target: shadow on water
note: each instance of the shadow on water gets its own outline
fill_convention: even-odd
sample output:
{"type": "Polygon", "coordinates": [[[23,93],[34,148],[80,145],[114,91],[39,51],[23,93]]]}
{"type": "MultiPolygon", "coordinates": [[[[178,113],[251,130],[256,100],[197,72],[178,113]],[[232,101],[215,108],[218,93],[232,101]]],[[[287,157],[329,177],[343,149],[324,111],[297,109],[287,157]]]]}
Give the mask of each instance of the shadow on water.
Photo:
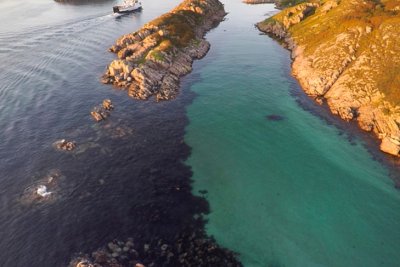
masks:
{"type": "MultiPolygon", "coordinates": [[[[341,119],[340,117],[333,114],[326,103],[319,105],[301,89],[301,87],[298,82],[293,79],[287,79],[292,81],[290,88],[290,92],[300,107],[306,111],[323,120],[326,124],[335,126],[338,130],[338,135],[346,135],[348,142],[352,145],[356,145],[358,137],[362,140],[362,144],[370,154],[372,159],[383,165],[387,168],[396,188],[400,188],[400,159],[386,154],[379,150],[379,140],[373,134],[360,129],[356,121],[347,122],[341,119]]],[[[281,65],[286,66],[284,72],[287,77],[291,77],[291,68],[290,59],[288,59],[286,63],[281,65]]],[[[271,36],[272,39],[275,39],[271,36]]]]}
{"type": "MultiPolygon", "coordinates": [[[[71,153],[56,151],[50,144],[44,150],[36,151],[35,161],[16,169],[14,161],[6,172],[13,178],[29,173],[34,168],[30,183],[23,183],[18,187],[14,187],[15,202],[4,205],[8,211],[7,223],[3,224],[8,234],[4,236],[0,242],[3,254],[0,260],[0,266],[65,266],[71,258],[74,252],[88,253],[114,239],[133,238],[137,244],[151,243],[159,239],[172,243],[179,237],[197,232],[200,237],[206,237],[203,232],[205,221],[198,215],[209,213],[209,206],[204,198],[191,195],[191,168],[184,163],[190,154],[190,147],[183,142],[185,126],[189,123],[185,113],[185,107],[190,104],[195,96],[193,92],[183,89],[178,98],[172,101],[157,103],[151,100],[145,102],[128,99],[124,92],[114,91],[121,96],[115,96],[116,109],[108,120],[97,124],[91,121],[82,123],[65,131],[65,138],[77,141],[77,149],[71,153]],[[47,174],[50,168],[56,168],[63,178],[58,185],[55,201],[20,203],[21,191],[17,189],[24,188],[40,183],[47,174]]],[[[200,76],[193,75],[183,81],[182,88],[188,88],[190,83],[200,80],[200,76]]],[[[33,141],[30,145],[34,146],[37,141],[33,141]]]]}
{"type": "MultiPolygon", "coordinates": [[[[181,92],[175,100],[158,103],[152,100],[138,101],[128,98],[125,92],[101,85],[99,81],[104,64],[114,57],[106,52],[106,48],[120,35],[150,19],[151,14],[162,13],[157,8],[138,16],[127,16],[117,22],[102,15],[104,6],[87,15],[91,19],[65,18],[66,22],[57,20],[42,27],[37,26],[32,35],[25,35],[25,25],[20,26],[19,32],[0,36],[1,41],[11,47],[14,43],[14,36],[18,34],[18,42],[26,46],[19,49],[23,57],[7,54],[2,59],[12,59],[14,63],[2,76],[4,82],[0,88],[1,99],[0,104],[4,110],[0,115],[0,124],[4,130],[0,132],[0,172],[2,176],[0,182],[0,223],[3,233],[0,243],[0,266],[33,266],[50,267],[67,265],[74,253],[90,253],[111,240],[132,237],[139,244],[160,239],[173,242],[177,236],[198,232],[204,237],[204,221],[199,214],[209,213],[209,206],[204,198],[191,195],[192,170],[184,163],[190,154],[190,148],[183,141],[187,123],[186,108],[196,95],[187,89],[191,83],[199,81],[200,75],[190,75],[182,81],[181,92]],[[92,121],[89,114],[91,108],[100,103],[105,98],[111,98],[116,107],[108,121],[98,123],[92,121]],[[57,170],[57,185],[48,189],[55,194],[52,201],[39,201],[29,195],[36,186],[47,182],[53,170],[57,170]],[[75,141],[78,147],[71,153],[54,150],[51,143],[62,138],[75,141]]],[[[149,1],[148,5],[161,6],[168,4],[149,1]]]]}
{"type": "Polygon", "coordinates": [[[371,133],[361,130],[356,121],[355,120],[348,122],[342,120],[339,116],[332,114],[329,107],[325,101],[320,105],[305,93],[296,79],[292,77],[291,72],[292,60],[290,55],[291,51],[287,47],[286,43],[282,40],[276,38],[274,35],[261,32],[258,34],[267,36],[280,44],[287,51],[288,55],[284,63],[281,65],[286,67],[283,70],[286,77],[290,77],[289,81],[292,81],[290,88],[290,92],[300,107],[323,120],[329,125],[335,126],[338,130],[338,134],[341,135],[346,134],[348,140],[351,145],[356,145],[356,139],[361,138],[364,146],[370,154],[372,159],[385,166],[389,171],[389,175],[392,179],[396,188],[400,189],[400,159],[382,152],[379,148],[380,144],[380,140],[371,133]]]}
{"type": "Polygon", "coordinates": [[[194,220],[194,214],[208,213],[208,203],[202,198],[196,197],[191,194],[190,178],[192,173],[189,167],[183,164],[190,153],[190,149],[183,141],[184,127],[188,123],[184,110],[185,105],[191,102],[193,94],[187,93],[177,99],[169,102],[157,103],[140,103],[144,108],[135,109],[135,114],[126,114],[122,121],[114,125],[112,121],[123,115],[116,113],[109,121],[92,126],[79,126],[73,131],[66,132],[78,142],[77,153],[67,153],[50,150],[43,154],[35,165],[39,170],[32,180],[38,180],[46,174],[46,168],[56,165],[65,178],[59,186],[61,192],[57,201],[46,203],[32,203],[28,205],[13,204],[14,208],[19,207],[7,234],[0,242],[5,257],[1,257],[1,266],[61,266],[68,262],[72,251],[90,251],[115,238],[133,237],[137,242],[151,240],[156,237],[172,241],[178,233],[182,233],[187,228],[202,228],[204,224],[200,219],[194,220]],[[125,138],[114,137],[111,130],[118,127],[133,128],[132,135],[125,138]],[[83,146],[92,143],[84,152],[79,153],[79,146],[83,146]],[[18,240],[25,240],[26,244],[21,244],[18,240]]]}
{"type": "MultiPolygon", "coordinates": [[[[233,262],[231,253],[217,247],[212,238],[208,238],[204,232],[205,220],[200,215],[210,213],[209,206],[205,198],[192,195],[192,170],[184,163],[191,153],[191,149],[183,140],[188,119],[185,112],[185,107],[193,101],[195,94],[188,89],[190,84],[202,81],[199,75],[192,74],[182,82],[182,91],[177,99],[166,102],[156,103],[152,100],[137,104],[145,107],[140,108],[141,112],[133,114],[126,114],[125,121],[133,117],[132,123],[141,127],[135,128],[133,136],[129,137],[126,145],[111,145],[113,151],[108,155],[101,157],[94,155],[96,161],[105,162],[105,167],[86,169],[84,173],[92,172],[93,177],[104,168],[102,175],[106,180],[113,180],[118,184],[104,186],[96,194],[95,200],[89,205],[95,216],[86,216],[82,224],[84,228],[73,226],[80,231],[73,236],[83,236],[91,233],[96,236],[89,236],[84,239],[94,241],[88,248],[88,252],[114,239],[124,240],[128,237],[132,237],[138,252],[143,254],[143,248],[147,243],[152,247],[166,243],[173,247],[180,242],[189,242],[183,251],[173,250],[175,257],[169,263],[164,259],[165,255],[158,255],[153,251],[140,261],[146,264],[155,263],[164,266],[177,266],[183,263],[177,261],[181,254],[193,254],[200,253],[195,257],[201,258],[200,246],[195,249],[192,245],[198,241],[206,243],[215,249],[202,257],[216,257],[233,262]]],[[[81,205],[83,201],[76,201],[75,206],[81,205]]],[[[84,163],[78,169],[84,168],[84,163]]],[[[89,153],[86,157],[93,157],[89,153]]],[[[130,107],[126,107],[126,113],[130,107]]]]}

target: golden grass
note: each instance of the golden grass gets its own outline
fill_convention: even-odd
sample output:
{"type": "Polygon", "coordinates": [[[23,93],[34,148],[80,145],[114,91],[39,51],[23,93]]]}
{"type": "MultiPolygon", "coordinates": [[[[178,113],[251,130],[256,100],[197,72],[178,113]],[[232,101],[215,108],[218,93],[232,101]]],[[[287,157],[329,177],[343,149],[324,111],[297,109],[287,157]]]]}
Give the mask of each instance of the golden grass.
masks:
{"type": "MultiPolygon", "coordinates": [[[[349,43],[358,45],[354,47],[356,57],[362,55],[370,58],[370,66],[366,66],[370,71],[360,71],[352,70],[353,62],[348,66],[350,75],[361,84],[370,81],[371,85],[385,95],[386,100],[397,106],[400,104],[400,0],[379,1],[367,0],[345,0],[337,1],[338,5],[327,11],[324,7],[330,0],[319,1],[320,5],[313,14],[296,24],[289,27],[289,32],[296,43],[304,47],[304,55],[308,57],[317,56],[328,62],[335,56],[326,54],[320,50],[333,44],[336,48],[329,53],[337,53],[337,58],[342,56],[343,51],[349,51],[348,47],[349,43]],[[350,42],[340,42],[338,38],[344,34],[350,42]]],[[[267,19],[263,23],[283,23],[284,19],[289,19],[289,15],[298,12],[295,6],[284,10],[271,18],[267,19]]],[[[339,68],[341,61],[333,62],[320,66],[328,68],[334,67],[339,68]]],[[[348,85],[351,90],[361,90],[355,86],[348,85]]],[[[343,56],[352,57],[352,53],[348,52],[343,56]]],[[[321,73],[327,70],[322,69],[321,73]]]]}

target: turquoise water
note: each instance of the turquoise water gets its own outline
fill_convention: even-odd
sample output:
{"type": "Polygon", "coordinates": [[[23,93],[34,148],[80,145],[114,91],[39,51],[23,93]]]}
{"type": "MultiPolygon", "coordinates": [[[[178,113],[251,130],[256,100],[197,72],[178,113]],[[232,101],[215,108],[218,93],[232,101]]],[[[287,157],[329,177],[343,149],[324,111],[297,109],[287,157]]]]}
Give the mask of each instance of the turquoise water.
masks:
{"type": "Polygon", "coordinates": [[[197,195],[199,190],[207,190],[206,197],[210,204],[207,231],[222,245],[240,253],[244,266],[399,266],[400,258],[400,193],[394,189],[387,170],[372,159],[360,140],[350,143],[345,135],[340,134],[338,129],[300,107],[291,92],[298,85],[289,75],[290,60],[288,52],[267,36],[259,35],[253,24],[262,19],[265,13],[273,12],[272,5],[247,6],[237,1],[225,1],[226,9],[229,13],[225,22],[206,36],[212,45],[211,51],[203,61],[196,63],[194,74],[200,79],[189,88],[198,95],[187,109],[189,120],[185,140],[193,149],[187,164],[193,168],[194,191],[197,195]],[[283,116],[284,120],[276,121],[265,119],[272,114],[283,116]]]}

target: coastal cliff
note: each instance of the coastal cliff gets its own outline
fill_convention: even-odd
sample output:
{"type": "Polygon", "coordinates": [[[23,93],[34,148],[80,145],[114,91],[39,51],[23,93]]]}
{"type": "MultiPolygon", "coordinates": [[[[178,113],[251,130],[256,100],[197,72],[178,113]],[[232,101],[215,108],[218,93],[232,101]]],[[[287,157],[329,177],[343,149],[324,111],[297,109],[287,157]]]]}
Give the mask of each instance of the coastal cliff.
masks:
{"type": "Polygon", "coordinates": [[[222,21],[226,13],[222,4],[217,0],[186,0],[171,11],[144,25],[139,31],[121,36],[109,50],[117,54],[118,58],[110,63],[102,79],[103,83],[113,84],[127,89],[129,96],[139,99],[147,99],[154,95],[158,101],[171,99],[175,97],[179,88],[180,77],[191,72],[193,60],[203,58],[209,50],[210,44],[202,38],[206,32],[222,21]]]}
{"type": "Polygon", "coordinates": [[[381,141],[381,150],[392,155],[399,156],[400,148],[400,46],[398,40],[400,40],[400,1],[396,0],[385,1],[337,0],[326,0],[303,3],[286,9],[272,17],[257,24],[258,29],[279,39],[292,51],[292,73],[298,80],[305,92],[321,104],[326,102],[332,112],[347,121],[355,120],[364,131],[373,132],[381,141]]]}

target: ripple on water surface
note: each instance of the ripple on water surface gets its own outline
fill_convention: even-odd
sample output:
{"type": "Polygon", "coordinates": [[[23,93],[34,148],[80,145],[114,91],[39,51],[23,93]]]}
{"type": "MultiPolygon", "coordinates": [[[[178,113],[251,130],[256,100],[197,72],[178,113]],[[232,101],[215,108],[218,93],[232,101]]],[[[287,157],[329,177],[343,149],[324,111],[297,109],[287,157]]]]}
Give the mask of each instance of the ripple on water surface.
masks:
{"type": "MultiPolygon", "coordinates": [[[[144,23],[173,7],[178,1],[162,1],[150,0],[146,2],[146,12],[116,18],[109,15],[111,3],[76,7],[56,4],[52,1],[28,1],[27,6],[40,13],[23,20],[24,14],[10,12],[0,18],[0,49],[13,53],[0,53],[0,60],[7,63],[7,69],[0,72],[0,104],[2,111],[0,115],[0,137],[1,179],[0,226],[6,233],[0,241],[0,266],[64,266],[75,252],[90,252],[114,238],[133,236],[139,240],[157,235],[167,237],[174,235],[189,221],[194,213],[207,210],[204,201],[191,195],[189,183],[190,169],[181,163],[189,154],[188,148],[182,141],[186,120],[183,106],[193,98],[191,94],[183,95],[177,100],[158,104],[152,101],[142,102],[126,98],[126,93],[101,84],[99,79],[106,66],[116,56],[106,51],[120,35],[134,30],[144,23]],[[111,98],[117,107],[107,122],[99,124],[94,123],[90,117],[90,110],[105,98],[111,98]],[[29,193],[43,183],[57,196],[52,202],[36,203],[29,193]],[[77,145],[76,151],[66,153],[54,150],[51,143],[62,138],[75,141],[77,145]],[[54,188],[47,182],[48,174],[55,168],[61,173],[60,183],[54,188]],[[56,13],[37,11],[38,6],[43,6],[56,13]],[[11,18],[18,21],[10,27],[8,23],[11,18]],[[20,202],[24,200],[33,200],[28,206],[20,202]]],[[[22,2],[8,0],[0,4],[0,8],[17,4],[22,2]]]]}

